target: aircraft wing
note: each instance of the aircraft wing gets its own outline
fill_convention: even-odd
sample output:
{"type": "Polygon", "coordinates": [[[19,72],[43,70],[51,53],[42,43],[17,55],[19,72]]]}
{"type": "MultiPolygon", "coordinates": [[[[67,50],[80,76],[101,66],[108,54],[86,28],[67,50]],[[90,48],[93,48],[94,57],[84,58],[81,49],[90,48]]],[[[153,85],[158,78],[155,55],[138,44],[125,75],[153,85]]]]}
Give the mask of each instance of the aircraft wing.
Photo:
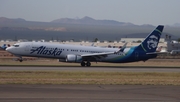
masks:
{"type": "Polygon", "coordinates": [[[119,53],[123,53],[124,56],[125,54],[125,53],[118,50],[119,51],[109,52],[95,53],[88,54],[84,54],[80,55],[83,59],[90,60],[100,61],[102,57],[103,58],[104,58],[108,56],[109,55],[119,53]]]}
{"type": "Polygon", "coordinates": [[[122,52],[124,56],[125,54],[123,51],[125,50],[127,43],[125,43],[121,49],[117,51],[113,52],[108,52],[98,53],[86,54],[80,55],[83,57],[95,57],[95,56],[97,57],[100,56],[98,57],[102,56],[106,56],[110,54],[115,54],[121,52],[122,52]]]}
{"type": "Polygon", "coordinates": [[[110,54],[114,54],[116,52],[104,52],[102,53],[98,53],[86,54],[80,55],[83,57],[88,57],[101,56],[106,56],[110,54]]]}

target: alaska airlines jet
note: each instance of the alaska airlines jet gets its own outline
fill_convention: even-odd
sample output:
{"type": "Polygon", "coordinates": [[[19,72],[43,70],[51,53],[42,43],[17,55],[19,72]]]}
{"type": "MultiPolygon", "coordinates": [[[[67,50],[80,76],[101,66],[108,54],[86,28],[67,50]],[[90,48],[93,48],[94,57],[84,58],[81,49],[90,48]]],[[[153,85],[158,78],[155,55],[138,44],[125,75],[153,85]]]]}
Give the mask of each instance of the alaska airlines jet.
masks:
{"type": "Polygon", "coordinates": [[[103,62],[118,63],[122,63],[140,61],[145,61],[149,59],[154,58],[156,57],[158,53],[156,51],[164,26],[160,25],[156,28],[156,29],[151,32],[139,46],[135,46],[130,48],[126,48],[126,43],[121,49],[117,48],[105,48],[89,46],[74,45],[62,44],[57,44],[41,42],[25,42],[17,43],[10,47],[7,47],[6,50],[11,53],[19,57],[20,57],[20,61],[22,62],[22,56],[38,57],[53,58],[59,59],[59,61],[72,62],[81,63],[81,66],[91,66],[91,62],[103,62]]]}

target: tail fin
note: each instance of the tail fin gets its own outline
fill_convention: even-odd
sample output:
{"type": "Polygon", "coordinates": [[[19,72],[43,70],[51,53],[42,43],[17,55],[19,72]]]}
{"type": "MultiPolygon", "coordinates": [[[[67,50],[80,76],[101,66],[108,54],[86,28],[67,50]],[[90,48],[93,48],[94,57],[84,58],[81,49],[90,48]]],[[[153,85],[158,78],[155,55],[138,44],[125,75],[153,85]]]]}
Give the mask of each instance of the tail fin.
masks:
{"type": "Polygon", "coordinates": [[[146,38],[137,48],[137,49],[141,49],[145,51],[147,53],[151,52],[155,52],[157,48],[161,35],[164,27],[163,25],[158,25],[160,26],[156,27],[156,29],[151,32],[146,38]]]}

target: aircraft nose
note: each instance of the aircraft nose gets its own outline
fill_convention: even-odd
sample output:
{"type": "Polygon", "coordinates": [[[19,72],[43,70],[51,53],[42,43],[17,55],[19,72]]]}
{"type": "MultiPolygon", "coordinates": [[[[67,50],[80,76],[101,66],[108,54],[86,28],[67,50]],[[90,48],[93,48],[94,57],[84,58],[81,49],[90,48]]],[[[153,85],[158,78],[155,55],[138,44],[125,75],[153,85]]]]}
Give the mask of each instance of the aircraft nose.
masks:
{"type": "Polygon", "coordinates": [[[9,52],[13,51],[12,50],[12,48],[11,47],[7,47],[5,50],[9,52]]]}

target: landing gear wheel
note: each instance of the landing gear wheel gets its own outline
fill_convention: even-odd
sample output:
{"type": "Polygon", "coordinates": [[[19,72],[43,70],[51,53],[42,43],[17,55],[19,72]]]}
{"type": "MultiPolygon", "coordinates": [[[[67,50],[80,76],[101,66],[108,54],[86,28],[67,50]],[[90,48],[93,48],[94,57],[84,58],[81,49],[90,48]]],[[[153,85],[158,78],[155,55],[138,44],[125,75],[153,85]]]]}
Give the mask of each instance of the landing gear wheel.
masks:
{"type": "Polygon", "coordinates": [[[89,60],[86,64],[87,67],[91,66],[91,62],[90,64],[89,60]]]}
{"type": "Polygon", "coordinates": [[[18,61],[22,62],[24,60],[21,59],[18,61]]]}
{"type": "Polygon", "coordinates": [[[86,64],[83,60],[81,63],[81,66],[85,66],[86,64]]]}

